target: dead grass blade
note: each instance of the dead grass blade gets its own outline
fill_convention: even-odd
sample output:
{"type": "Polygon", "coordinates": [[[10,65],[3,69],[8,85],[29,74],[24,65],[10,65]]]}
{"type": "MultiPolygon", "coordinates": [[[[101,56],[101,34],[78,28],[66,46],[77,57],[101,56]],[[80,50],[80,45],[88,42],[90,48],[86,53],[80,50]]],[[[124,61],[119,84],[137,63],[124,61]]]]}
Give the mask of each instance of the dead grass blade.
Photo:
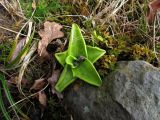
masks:
{"type": "Polygon", "coordinates": [[[32,27],[32,22],[29,22],[29,26],[28,33],[26,39],[23,40],[25,41],[23,41],[18,44],[17,45],[17,40],[14,41],[13,46],[8,57],[8,62],[10,63],[9,66],[10,67],[11,67],[16,64],[21,62],[24,58],[24,57],[28,51],[29,49],[30,44],[32,43],[32,39],[30,38],[33,38],[33,35],[31,35],[32,27]],[[23,47],[23,49],[19,49],[21,48],[23,47]],[[24,44],[21,44],[22,43],[24,44]],[[13,58],[15,59],[12,59],[13,58]]]}
{"type": "Polygon", "coordinates": [[[106,2],[102,0],[100,0],[95,9],[92,13],[91,15],[94,15],[95,14],[95,16],[93,16],[93,19],[99,20],[103,23],[101,24],[105,24],[109,19],[113,19],[116,15],[116,14],[120,9],[121,11],[122,6],[128,2],[128,0],[113,0],[115,1],[111,0],[108,0],[108,2],[106,2]],[[97,9],[103,5],[101,4],[107,4],[102,8],[101,9],[96,15],[94,12],[96,12],[97,9]],[[101,18],[104,16],[105,16],[105,18],[101,18]]]}
{"type": "Polygon", "coordinates": [[[15,49],[13,53],[12,57],[10,61],[11,62],[16,59],[16,58],[20,52],[23,48],[25,44],[26,38],[22,38],[24,39],[20,40],[15,49]]]}
{"type": "Polygon", "coordinates": [[[25,57],[23,61],[19,72],[18,83],[17,85],[20,93],[22,93],[24,96],[23,90],[22,92],[21,84],[22,80],[25,70],[30,62],[32,56],[35,51],[36,51],[37,47],[37,42],[34,42],[33,45],[26,56],[25,57]]]}
{"type": "Polygon", "coordinates": [[[1,0],[0,3],[8,12],[14,19],[14,15],[18,15],[17,16],[22,18],[25,19],[27,19],[23,16],[25,15],[23,14],[19,0],[1,0]]]}

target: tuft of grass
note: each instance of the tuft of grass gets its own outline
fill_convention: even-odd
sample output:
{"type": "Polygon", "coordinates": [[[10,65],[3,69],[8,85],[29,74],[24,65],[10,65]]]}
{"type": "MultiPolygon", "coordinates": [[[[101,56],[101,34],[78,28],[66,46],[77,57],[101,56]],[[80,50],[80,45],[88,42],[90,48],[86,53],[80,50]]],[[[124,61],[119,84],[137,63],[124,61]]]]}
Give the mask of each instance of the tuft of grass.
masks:
{"type": "MultiPolygon", "coordinates": [[[[23,58],[24,56],[31,48],[30,47],[32,44],[33,37],[34,35],[34,31],[31,36],[30,36],[28,41],[24,46],[24,47],[14,60],[10,63],[8,64],[7,68],[11,68],[16,65],[18,65],[16,64],[22,60],[22,56],[23,58]]],[[[10,53],[9,57],[13,55],[13,51],[15,50],[15,46],[18,44],[13,44],[13,47],[11,51],[10,52],[10,53]]],[[[9,58],[8,57],[8,59],[9,59],[9,58]]]]}
{"type": "Polygon", "coordinates": [[[7,111],[7,110],[4,104],[2,96],[2,92],[1,91],[3,90],[0,90],[0,108],[3,114],[3,116],[1,116],[2,119],[4,115],[4,118],[7,120],[12,120],[8,112],[7,111]]]}
{"type": "MultiPolygon", "coordinates": [[[[61,6],[61,5],[59,1],[60,0],[40,0],[36,2],[36,8],[35,12],[33,16],[34,21],[39,22],[44,20],[49,16],[52,14],[56,14],[59,10],[60,12],[61,6]]],[[[32,1],[26,2],[25,0],[21,0],[20,2],[23,9],[24,13],[27,18],[30,18],[31,14],[32,16],[33,10],[32,5],[32,1]]]]}
{"type": "Polygon", "coordinates": [[[13,43],[6,41],[8,42],[2,42],[0,45],[0,63],[4,64],[4,66],[7,62],[7,58],[9,53],[11,49],[12,44],[11,46],[11,44],[13,43]]]}
{"type": "Polygon", "coordinates": [[[13,1],[7,0],[1,0],[0,3],[8,12],[12,17],[15,21],[16,20],[15,17],[16,16],[21,17],[19,18],[25,19],[24,14],[23,14],[19,0],[11,0],[13,1]]]}
{"type": "MultiPolygon", "coordinates": [[[[9,101],[10,105],[13,105],[15,103],[10,92],[9,88],[7,84],[7,82],[5,78],[5,75],[2,73],[0,73],[0,79],[2,84],[3,90],[4,91],[8,101],[9,101]]],[[[15,105],[16,106],[12,106],[11,110],[12,108],[13,111],[17,119],[20,120],[18,113],[27,120],[29,119],[19,108],[19,107],[15,105]]],[[[9,119],[6,120],[9,120],[10,119],[8,111],[6,113],[6,109],[2,109],[4,106],[3,99],[1,99],[1,109],[5,117],[9,119]]]]}

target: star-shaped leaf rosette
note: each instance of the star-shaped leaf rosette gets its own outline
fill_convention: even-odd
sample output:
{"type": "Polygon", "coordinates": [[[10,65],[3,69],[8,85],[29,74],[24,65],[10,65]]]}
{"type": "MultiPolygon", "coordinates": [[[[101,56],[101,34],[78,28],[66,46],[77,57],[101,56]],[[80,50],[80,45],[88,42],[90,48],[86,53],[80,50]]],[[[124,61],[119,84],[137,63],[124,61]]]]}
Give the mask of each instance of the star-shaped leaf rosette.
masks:
{"type": "Polygon", "coordinates": [[[78,78],[92,85],[97,86],[101,86],[102,82],[101,78],[100,77],[93,64],[95,62],[102,56],[105,54],[105,50],[99,48],[86,45],[85,41],[82,35],[80,28],[75,24],[72,25],[71,33],[68,50],[64,51],[66,52],[56,53],[55,56],[58,61],[64,68],[57,83],[56,82],[55,88],[58,92],[62,92],[66,87],[72,83],[78,78]]]}

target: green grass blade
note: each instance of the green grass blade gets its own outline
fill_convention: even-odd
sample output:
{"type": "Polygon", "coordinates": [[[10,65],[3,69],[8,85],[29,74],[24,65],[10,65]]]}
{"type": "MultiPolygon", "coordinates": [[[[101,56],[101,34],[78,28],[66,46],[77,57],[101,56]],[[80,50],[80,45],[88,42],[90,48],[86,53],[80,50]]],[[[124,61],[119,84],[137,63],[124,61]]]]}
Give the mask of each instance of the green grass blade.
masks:
{"type": "MultiPolygon", "coordinates": [[[[12,120],[9,115],[5,107],[3,102],[1,90],[0,91],[0,108],[6,120],[12,120]]],[[[1,76],[0,78],[1,80],[1,76]]]]}
{"type": "MultiPolygon", "coordinates": [[[[6,81],[5,76],[2,74],[0,74],[0,79],[2,83],[3,88],[6,96],[10,104],[10,105],[14,104],[14,102],[11,95],[8,87],[6,81]]],[[[17,107],[16,106],[12,107],[12,108],[14,112],[17,117],[18,118],[19,118],[15,108],[17,107]]]]}
{"type": "Polygon", "coordinates": [[[7,62],[9,62],[10,61],[12,56],[13,56],[14,50],[15,50],[17,45],[18,39],[14,39],[16,40],[14,41],[11,49],[9,54],[7,58],[7,62]]]}
{"type": "MultiPolygon", "coordinates": [[[[2,83],[3,88],[6,96],[10,104],[11,105],[15,104],[15,103],[9,90],[5,77],[1,72],[0,74],[0,79],[2,83]]],[[[23,113],[19,108],[20,107],[14,106],[12,106],[12,109],[17,117],[17,119],[19,119],[18,114],[18,113],[22,116],[27,120],[29,120],[28,116],[23,113]]]]}

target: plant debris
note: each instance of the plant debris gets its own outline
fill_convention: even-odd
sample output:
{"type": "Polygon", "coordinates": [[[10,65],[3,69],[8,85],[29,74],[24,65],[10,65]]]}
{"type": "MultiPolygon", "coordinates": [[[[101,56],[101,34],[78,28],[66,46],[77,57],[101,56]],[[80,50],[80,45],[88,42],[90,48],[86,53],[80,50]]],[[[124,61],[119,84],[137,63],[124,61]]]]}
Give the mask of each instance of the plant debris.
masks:
{"type": "Polygon", "coordinates": [[[56,94],[60,100],[61,99],[63,98],[63,95],[55,90],[55,85],[59,78],[60,74],[60,70],[59,69],[57,70],[53,70],[52,74],[50,78],[48,78],[48,82],[51,86],[51,90],[52,94],[56,94]]]}
{"type": "Polygon", "coordinates": [[[147,20],[149,24],[153,23],[153,21],[154,21],[157,10],[160,8],[160,0],[155,0],[151,2],[150,2],[148,6],[149,8],[149,10],[147,16],[147,20]]]}
{"type": "Polygon", "coordinates": [[[43,113],[47,105],[47,97],[44,91],[40,92],[42,91],[38,92],[38,99],[40,104],[41,112],[41,118],[43,115],[43,113]]]}
{"type": "Polygon", "coordinates": [[[26,38],[24,38],[20,40],[16,46],[16,47],[13,52],[13,54],[10,61],[11,63],[14,59],[15,61],[15,59],[23,48],[25,44],[26,40],[26,38]]]}
{"type": "Polygon", "coordinates": [[[39,78],[41,79],[35,80],[35,81],[31,88],[30,87],[30,91],[33,90],[38,90],[36,91],[43,89],[43,88],[46,84],[45,79],[43,78],[39,78]]]}
{"type": "Polygon", "coordinates": [[[46,49],[48,45],[52,40],[63,37],[64,35],[64,33],[60,31],[62,28],[63,27],[59,24],[55,22],[50,22],[46,21],[44,24],[44,30],[41,30],[38,32],[42,39],[43,40],[39,41],[38,46],[38,53],[40,57],[45,58],[49,58],[49,54],[46,49]]]}

